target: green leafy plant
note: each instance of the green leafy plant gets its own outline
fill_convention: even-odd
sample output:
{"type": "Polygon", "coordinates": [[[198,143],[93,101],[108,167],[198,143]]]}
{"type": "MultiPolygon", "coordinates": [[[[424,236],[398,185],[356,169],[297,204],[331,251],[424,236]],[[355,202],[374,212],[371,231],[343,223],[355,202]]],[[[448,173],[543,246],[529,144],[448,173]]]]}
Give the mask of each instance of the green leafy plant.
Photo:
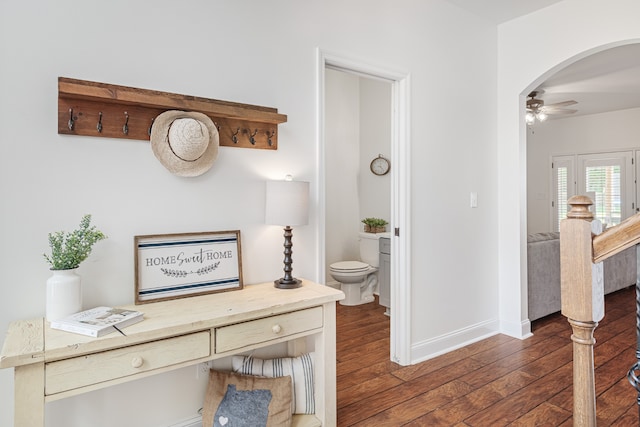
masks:
{"type": "Polygon", "coordinates": [[[386,220],[378,218],[366,218],[361,221],[361,222],[370,227],[374,228],[383,227],[387,225],[388,223],[386,220]]]}
{"type": "Polygon", "coordinates": [[[62,270],[78,268],[81,262],[85,260],[90,254],[93,246],[96,242],[107,238],[107,236],[90,224],[91,220],[91,215],[86,214],[82,219],[79,228],[70,233],[60,231],[53,233],[49,233],[48,238],[51,251],[51,256],[43,254],[45,259],[51,266],[51,270],[62,270]]]}

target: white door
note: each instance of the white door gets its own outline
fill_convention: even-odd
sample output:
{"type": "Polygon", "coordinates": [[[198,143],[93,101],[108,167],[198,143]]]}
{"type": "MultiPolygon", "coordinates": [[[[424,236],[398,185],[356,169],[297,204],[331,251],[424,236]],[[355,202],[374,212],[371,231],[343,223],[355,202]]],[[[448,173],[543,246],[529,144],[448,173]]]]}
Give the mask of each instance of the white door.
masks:
{"type": "Polygon", "coordinates": [[[590,194],[594,199],[594,209],[595,217],[608,226],[616,225],[634,213],[635,203],[635,194],[633,160],[633,154],[630,150],[625,152],[618,152],[583,155],[578,155],[578,162],[580,169],[578,180],[578,194],[590,194]]]}

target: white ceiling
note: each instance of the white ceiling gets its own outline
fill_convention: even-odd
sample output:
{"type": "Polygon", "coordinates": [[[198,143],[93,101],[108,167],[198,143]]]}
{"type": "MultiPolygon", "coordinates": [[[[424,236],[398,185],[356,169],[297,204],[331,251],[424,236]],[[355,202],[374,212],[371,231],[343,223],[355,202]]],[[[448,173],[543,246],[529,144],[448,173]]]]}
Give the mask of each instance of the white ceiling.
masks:
{"type": "MultiPolygon", "coordinates": [[[[539,86],[545,93],[538,97],[547,105],[568,100],[576,100],[577,104],[566,108],[578,110],[575,114],[556,116],[556,118],[570,117],[640,107],[640,43],[613,48],[592,55],[570,65],[556,73],[539,86]]],[[[560,2],[564,0],[448,0],[448,1],[493,23],[499,24],[536,11],[560,2]]]]}
{"type": "Polygon", "coordinates": [[[640,44],[631,44],[609,49],[589,56],[570,65],[556,73],[538,87],[545,92],[540,98],[547,104],[569,100],[574,100],[579,103],[568,108],[579,110],[573,116],[591,114],[640,107],[640,44]]]}
{"type": "Polygon", "coordinates": [[[480,16],[496,24],[508,21],[562,1],[563,0],[447,0],[451,3],[480,16]]]}

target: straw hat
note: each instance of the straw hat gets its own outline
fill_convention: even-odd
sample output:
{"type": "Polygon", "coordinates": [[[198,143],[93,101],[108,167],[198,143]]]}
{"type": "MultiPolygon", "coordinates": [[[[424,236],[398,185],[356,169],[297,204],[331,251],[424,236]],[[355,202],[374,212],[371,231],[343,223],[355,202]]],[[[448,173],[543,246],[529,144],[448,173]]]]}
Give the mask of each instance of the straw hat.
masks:
{"type": "Polygon", "coordinates": [[[218,131],[212,120],[204,114],[196,112],[188,112],[171,110],[160,114],[154,121],[150,134],[151,147],[158,160],[171,172],[179,176],[190,177],[199,176],[210,169],[218,154],[219,138],[218,131]]]}

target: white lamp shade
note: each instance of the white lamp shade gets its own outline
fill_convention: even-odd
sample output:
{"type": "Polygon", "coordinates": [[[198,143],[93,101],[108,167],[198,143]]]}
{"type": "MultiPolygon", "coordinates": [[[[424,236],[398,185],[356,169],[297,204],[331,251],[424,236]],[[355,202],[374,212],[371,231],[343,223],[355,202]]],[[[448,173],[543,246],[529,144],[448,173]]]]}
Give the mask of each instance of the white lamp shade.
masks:
{"type": "Polygon", "coordinates": [[[295,226],[308,224],[309,186],[309,182],[295,181],[288,181],[267,181],[266,186],[266,206],[265,221],[267,224],[287,226],[295,226]]]}

